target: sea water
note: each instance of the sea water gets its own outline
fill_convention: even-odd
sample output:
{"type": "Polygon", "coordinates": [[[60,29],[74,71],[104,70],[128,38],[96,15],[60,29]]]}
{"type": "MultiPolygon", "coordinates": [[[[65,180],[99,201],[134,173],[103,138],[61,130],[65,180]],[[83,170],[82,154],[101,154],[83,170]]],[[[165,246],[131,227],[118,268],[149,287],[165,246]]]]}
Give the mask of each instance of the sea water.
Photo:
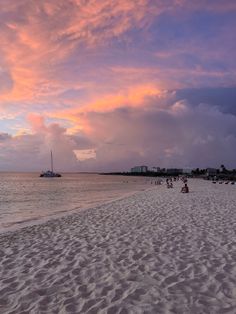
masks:
{"type": "Polygon", "coordinates": [[[40,178],[38,173],[0,173],[0,232],[3,232],[21,227],[27,225],[33,224],[58,215],[65,214],[101,204],[120,197],[129,193],[145,189],[151,180],[144,177],[135,177],[108,175],[90,174],[84,174],[80,173],[76,174],[63,174],[61,178],[40,178]]]}

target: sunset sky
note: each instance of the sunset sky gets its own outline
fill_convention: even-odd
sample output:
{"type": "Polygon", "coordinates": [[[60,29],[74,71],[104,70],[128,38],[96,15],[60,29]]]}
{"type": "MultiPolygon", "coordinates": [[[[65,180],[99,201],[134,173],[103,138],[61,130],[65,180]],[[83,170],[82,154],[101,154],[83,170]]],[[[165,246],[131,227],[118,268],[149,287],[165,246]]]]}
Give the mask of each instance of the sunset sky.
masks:
{"type": "Polygon", "coordinates": [[[222,163],[228,168],[236,168],[236,0],[230,0],[34,0],[0,0],[0,170],[25,171],[42,171],[49,167],[50,149],[54,152],[55,166],[58,171],[125,171],[136,165],[145,164],[149,166],[172,167],[219,167],[222,163]]]}

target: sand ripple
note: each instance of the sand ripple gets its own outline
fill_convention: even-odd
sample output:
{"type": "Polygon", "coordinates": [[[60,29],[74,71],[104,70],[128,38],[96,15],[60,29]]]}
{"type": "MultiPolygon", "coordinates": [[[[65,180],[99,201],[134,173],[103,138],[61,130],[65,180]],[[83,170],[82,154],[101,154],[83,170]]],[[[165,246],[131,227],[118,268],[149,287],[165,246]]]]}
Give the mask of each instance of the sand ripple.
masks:
{"type": "Polygon", "coordinates": [[[235,186],[217,186],[205,181],[194,180],[189,183],[192,192],[188,195],[179,193],[180,182],[171,191],[162,186],[156,186],[151,190],[139,193],[124,199],[39,225],[25,228],[16,232],[0,235],[0,313],[22,314],[27,313],[136,313],[213,313],[236,313],[236,193],[235,186]]]}

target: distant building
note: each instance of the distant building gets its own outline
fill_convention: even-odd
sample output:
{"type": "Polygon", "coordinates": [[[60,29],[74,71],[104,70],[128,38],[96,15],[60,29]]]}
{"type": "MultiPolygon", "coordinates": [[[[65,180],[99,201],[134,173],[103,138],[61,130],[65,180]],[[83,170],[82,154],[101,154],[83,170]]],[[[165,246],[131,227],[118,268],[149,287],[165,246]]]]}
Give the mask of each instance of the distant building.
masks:
{"type": "Polygon", "coordinates": [[[168,168],[167,170],[166,168],[166,173],[169,175],[174,175],[172,176],[178,175],[183,173],[183,169],[172,168],[168,168]]]}
{"type": "Polygon", "coordinates": [[[206,171],[207,176],[215,176],[217,173],[217,169],[213,168],[207,168],[206,171]]]}
{"type": "Polygon", "coordinates": [[[132,168],[131,169],[131,173],[146,173],[148,171],[148,167],[144,165],[140,166],[136,166],[132,168]]]}
{"type": "Polygon", "coordinates": [[[159,167],[152,167],[152,171],[155,172],[159,173],[160,171],[161,173],[161,168],[159,167]]]}
{"type": "Polygon", "coordinates": [[[188,174],[188,175],[192,174],[192,170],[194,169],[191,168],[186,168],[182,170],[183,174],[188,174]]]}

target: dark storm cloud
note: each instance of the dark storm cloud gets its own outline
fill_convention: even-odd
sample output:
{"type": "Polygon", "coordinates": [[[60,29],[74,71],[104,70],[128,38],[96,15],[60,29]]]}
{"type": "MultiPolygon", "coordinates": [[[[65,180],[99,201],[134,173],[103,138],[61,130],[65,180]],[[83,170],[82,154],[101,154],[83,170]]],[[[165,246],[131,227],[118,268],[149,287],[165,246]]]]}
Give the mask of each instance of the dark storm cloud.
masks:
{"type": "Polygon", "coordinates": [[[223,88],[219,87],[220,88],[211,88],[189,89],[185,89],[177,90],[176,93],[176,100],[186,99],[191,104],[195,106],[199,105],[201,103],[209,104],[210,105],[219,107],[219,110],[225,113],[228,113],[236,115],[236,87],[227,88],[223,88]]]}

